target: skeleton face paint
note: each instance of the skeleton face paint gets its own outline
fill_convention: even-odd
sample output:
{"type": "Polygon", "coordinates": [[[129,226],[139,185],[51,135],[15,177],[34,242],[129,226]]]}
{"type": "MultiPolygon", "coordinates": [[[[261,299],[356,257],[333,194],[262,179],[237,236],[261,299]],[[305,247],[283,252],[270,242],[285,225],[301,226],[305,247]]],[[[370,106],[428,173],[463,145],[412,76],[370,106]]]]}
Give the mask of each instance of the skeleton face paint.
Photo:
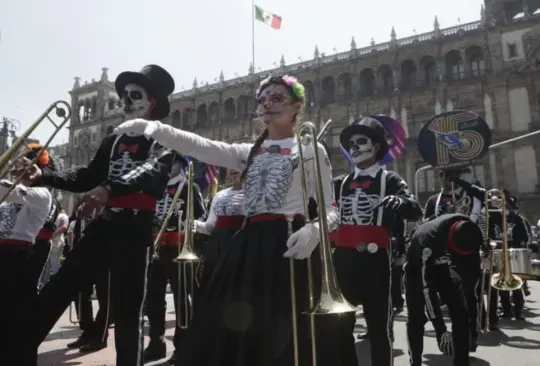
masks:
{"type": "Polygon", "coordinates": [[[277,84],[271,84],[264,89],[259,97],[257,111],[260,119],[266,124],[284,119],[292,119],[292,116],[296,111],[294,107],[294,102],[289,92],[285,86],[277,84]]]}
{"type": "Polygon", "coordinates": [[[124,106],[123,110],[127,118],[131,119],[136,118],[140,118],[146,115],[150,108],[151,103],[149,99],[148,94],[144,88],[138,85],[134,84],[127,84],[124,89],[122,97],[122,101],[124,106]]]}
{"type": "Polygon", "coordinates": [[[364,135],[356,134],[350,137],[349,143],[350,147],[349,149],[349,153],[354,163],[358,164],[363,162],[373,157],[374,153],[374,147],[371,139],[364,135]]]}

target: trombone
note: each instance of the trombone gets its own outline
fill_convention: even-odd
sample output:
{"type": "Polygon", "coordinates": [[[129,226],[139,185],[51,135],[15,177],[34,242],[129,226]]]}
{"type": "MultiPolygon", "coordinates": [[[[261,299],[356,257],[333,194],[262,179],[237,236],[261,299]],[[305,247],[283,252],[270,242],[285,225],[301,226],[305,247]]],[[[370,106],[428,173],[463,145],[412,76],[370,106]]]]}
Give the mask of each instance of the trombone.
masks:
{"type": "Polygon", "coordinates": [[[500,291],[512,291],[520,289],[523,285],[523,280],[518,276],[513,274],[512,272],[508,242],[506,198],[504,192],[498,189],[493,189],[485,191],[485,213],[486,217],[485,222],[485,239],[489,244],[486,249],[490,252],[485,254],[482,276],[478,319],[481,320],[484,301],[484,295],[488,295],[485,301],[486,307],[486,315],[485,328],[480,330],[484,333],[487,332],[487,328],[490,304],[491,290],[492,287],[500,291]],[[490,219],[490,213],[498,213],[501,217],[501,244],[502,266],[499,273],[493,274],[494,270],[494,250],[497,246],[496,242],[492,243],[489,237],[490,219]],[[485,284],[489,277],[491,284],[485,284]]]}
{"type": "MultiPolygon", "coordinates": [[[[309,204],[307,173],[305,165],[307,161],[313,160],[313,179],[315,188],[318,216],[316,220],[319,224],[320,244],[320,250],[322,269],[321,294],[319,300],[315,303],[313,283],[313,268],[311,258],[307,260],[309,308],[308,314],[310,318],[309,324],[310,328],[312,359],[312,365],[317,366],[317,354],[314,315],[321,315],[338,314],[356,311],[356,308],[347,302],[340,290],[333,265],[326,211],[324,203],[324,195],[319,157],[318,140],[323,137],[325,132],[331,121],[330,119],[317,136],[315,124],[306,122],[299,126],[296,137],[299,149],[300,169],[300,175],[303,192],[303,202],[305,217],[309,218],[308,202],[309,204]],[[311,147],[313,154],[313,158],[304,159],[303,146],[311,147]],[[303,131],[308,133],[302,135],[303,131]]],[[[295,259],[291,258],[289,264],[290,274],[291,297],[294,357],[294,365],[299,366],[298,327],[296,313],[296,289],[294,279],[294,263],[295,259]]]]}
{"type": "MultiPolygon", "coordinates": [[[[186,204],[187,208],[183,236],[184,240],[182,245],[182,236],[179,236],[178,249],[178,255],[173,261],[178,263],[178,280],[179,286],[177,293],[177,304],[178,308],[176,314],[177,326],[183,329],[188,328],[193,312],[193,303],[190,292],[195,288],[195,263],[200,261],[193,248],[194,234],[193,236],[194,220],[194,171],[193,162],[190,161],[188,167],[187,186],[188,184],[187,200],[186,204]],[[187,318],[183,322],[181,308],[187,318]]],[[[153,260],[159,259],[159,250],[161,238],[167,227],[169,221],[177,207],[177,203],[182,190],[178,189],[173,197],[169,210],[157,236],[156,236],[153,247],[154,251],[153,260]]],[[[180,210],[179,215],[179,229],[182,224],[182,213],[180,210]]]]}
{"type": "MultiPolygon", "coordinates": [[[[178,297],[177,301],[179,309],[177,316],[177,324],[182,329],[188,329],[193,313],[193,301],[192,296],[195,285],[195,264],[201,261],[194,249],[194,194],[194,171],[193,162],[190,161],[188,167],[188,187],[186,207],[186,212],[184,226],[184,241],[180,251],[179,245],[179,254],[173,261],[178,263],[178,276],[179,282],[178,297]],[[186,317],[183,324],[181,317],[182,312],[180,312],[181,306],[184,306],[184,313],[186,317]],[[183,286],[183,294],[180,293],[183,286]]],[[[182,222],[182,215],[180,212],[179,217],[179,228],[182,222]]]]}
{"type": "Polygon", "coordinates": [[[36,162],[43,151],[46,150],[50,143],[71,118],[71,106],[66,102],[61,100],[52,103],[38,119],[21,135],[5,153],[0,156],[0,172],[4,172],[0,175],[0,179],[4,179],[6,175],[10,172],[13,166],[22,155],[17,156],[13,163],[9,163],[18,151],[26,142],[29,137],[40,124],[46,119],[48,119],[55,129],[46,142],[42,146],[35,159],[27,166],[19,177],[14,181],[12,186],[8,190],[0,199],[0,203],[4,201],[20,182],[24,176],[36,162]],[[59,122],[55,122],[51,117],[51,113],[54,109],[56,116],[61,119],[59,122]]]}

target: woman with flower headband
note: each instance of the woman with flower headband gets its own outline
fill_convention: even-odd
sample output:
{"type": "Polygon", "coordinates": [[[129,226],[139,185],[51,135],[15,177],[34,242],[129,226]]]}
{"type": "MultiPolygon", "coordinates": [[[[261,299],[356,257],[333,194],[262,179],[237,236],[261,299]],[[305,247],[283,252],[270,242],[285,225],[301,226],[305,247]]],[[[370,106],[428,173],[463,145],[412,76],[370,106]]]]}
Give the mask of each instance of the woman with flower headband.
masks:
{"type": "MultiPolygon", "coordinates": [[[[289,258],[294,259],[297,306],[295,310],[298,319],[299,347],[301,364],[311,364],[308,345],[307,316],[301,314],[307,309],[307,262],[303,259],[310,258],[319,243],[319,228],[317,223],[306,222],[303,201],[303,189],[300,181],[299,152],[300,147],[307,160],[315,153],[308,147],[298,146],[295,134],[297,120],[305,101],[304,87],[292,76],[275,76],[263,80],[256,94],[258,115],[266,127],[253,144],[231,144],[213,140],[154,121],[135,120],[119,125],[117,133],[143,134],[168,147],[207,163],[242,172],[245,220],[242,228],[225,248],[204,293],[204,299],[195,310],[190,329],[179,351],[179,365],[202,366],[255,365],[261,366],[292,365],[294,356],[289,264],[289,258]]],[[[329,228],[333,228],[337,221],[331,178],[331,168],[324,148],[320,144],[318,148],[329,228]]],[[[309,186],[314,187],[312,165],[306,164],[309,186]]],[[[327,343],[320,341],[319,350],[327,343]]],[[[314,267],[321,261],[313,260],[314,267]]],[[[317,352],[320,356],[329,352],[317,352]]]]}
{"type": "MultiPolygon", "coordinates": [[[[46,221],[52,202],[52,195],[47,187],[30,187],[31,183],[23,176],[22,181],[13,188],[13,183],[6,180],[0,181],[0,196],[4,196],[7,191],[12,189],[4,202],[0,203],[0,291],[2,298],[0,305],[0,322],[3,334],[8,336],[0,343],[0,356],[14,366],[28,366],[37,363],[35,355],[25,349],[28,344],[27,335],[23,333],[32,325],[29,319],[30,307],[37,295],[36,287],[37,281],[33,249],[33,244],[38,233],[46,221]]],[[[16,179],[24,173],[28,162],[35,159],[42,145],[32,144],[27,146],[28,151],[21,160],[15,162],[11,175],[16,179]]],[[[55,168],[46,150],[40,154],[36,163],[41,167],[55,168]]]]}

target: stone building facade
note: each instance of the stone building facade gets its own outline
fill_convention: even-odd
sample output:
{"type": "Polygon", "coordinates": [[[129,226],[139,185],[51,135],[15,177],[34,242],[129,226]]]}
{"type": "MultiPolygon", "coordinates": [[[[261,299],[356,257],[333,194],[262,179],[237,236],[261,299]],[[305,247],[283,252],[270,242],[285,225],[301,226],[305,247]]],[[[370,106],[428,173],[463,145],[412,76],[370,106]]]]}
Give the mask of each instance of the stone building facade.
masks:
{"type": "MultiPolygon", "coordinates": [[[[332,152],[332,162],[336,175],[350,169],[339,153],[338,135],[351,118],[366,114],[383,113],[402,121],[408,137],[404,154],[388,168],[396,170],[412,185],[416,184],[421,201],[440,189],[434,170],[422,171],[415,183],[415,171],[424,165],[416,149],[416,137],[425,122],[440,112],[458,109],[474,111],[483,117],[492,129],[495,143],[540,129],[540,0],[484,0],[479,21],[441,29],[436,18],[431,32],[400,39],[392,28],[391,41],[360,48],[352,38],[349,51],[330,55],[321,54],[316,46],[312,60],[288,65],[282,56],[280,67],[256,74],[251,66],[247,76],[226,80],[222,72],[217,83],[200,85],[195,78],[192,89],[175,93],[171,98],[171,113],[165,122],[210,138],[228,141],[249,141],[260,132],[261,127],[254,119],[254,93],[259,81],[269,74],[293,74],[305,84],[307,96],[304,119],[322,123],[331,117],[333,124],[326,138],[332,152]]],[[[94,153],[101,139],[122,120],[118,97],[104,67],[100,79],[82,85],[77,77],[71,93],[74,115],[70,129],[68,164],[75,165],[86,162],[94,153]]],[[[505,187],[522,198],[522,208],[536,221],[540,199],[539,177],[540,167],[540,144],[537,136],[520,140],[494,149],[474,167],[476,176],[486,187],[505,187]]]]}

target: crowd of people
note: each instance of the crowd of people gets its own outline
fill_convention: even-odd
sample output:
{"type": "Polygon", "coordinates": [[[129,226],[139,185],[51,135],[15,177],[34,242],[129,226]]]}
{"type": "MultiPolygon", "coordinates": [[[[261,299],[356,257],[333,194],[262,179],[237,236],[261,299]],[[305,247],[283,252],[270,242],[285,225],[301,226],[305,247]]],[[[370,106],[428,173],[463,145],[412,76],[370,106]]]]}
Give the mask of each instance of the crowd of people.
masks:
{"type": "Polygon", "coordinates": [[[468,166],[440,169],[443,189],[422,207],[401,176],[379,163],[395,150],[379,115],[356,119],[341,131],[340,143],[355,166],[349,174],[333,178],[328,148],[320,142],[307,143],[296,137],[306,93],[298,79],[287,75],[264,78],[256,94],[257,113],[265,128],[253,143],[231,144],[210,139],[158,122],[170,113],[168,97],[174,90],[174,81],[165,69],[152,64],[137,72],[122,72],[114,82],[127,119],[103,140],[94,158],[86,165],[58,172],[51,157],[38,145],[32,146],[11,175],[24,178],[18,186],[2,180],[0,192],[10,192],[0,208],[0,290],[7,300],[1,303],[0,320],[11,338],[0,344],[0,354],[14,366],[37,366],[38,348],[70,304],[74,303],[82,335],[67,347],[86,352],[106,348],[110,325],[115,324],[116,366],[137,366],[166,357],[165,333],[166,289],[169,284],[174,296],[176,318],[171,365],[216,366],[245,365],[274,366],[307,365],[358,366],[354,332],[357,307],[362,306],[368,332],[359,337],[369,339],[373,366],[393,366],[394,314],[406,310],[410,366],[421,366],[425,323],[432,321],[440,351],[453,358],[455,366],[470,366],[470,352],[476,351],[479,331],[487,321],[490,331],[498,331],[498,296],[503,308],[501,316],[522,320],[526,286],[511,292],[491,290],[492,301],[486,310],[479,298],[483,259],[491,253],[490,241],[515,248],[529,248],[532,244],[531,226],[518,210],[518,200],[505,191],[507,213],[490,212],[489,193],[475,181],[468,166]],[[346,301],[345,306],[317,318],[303,314],[320,301],[321,286],[329,280],[321,262],[322,238],[328,235],[333,247],[331,257],[338,287],[346,301]],[[229,187],[218,192],[207,203],[186,170],[189,164],[185,155],[215,166],[226,167],[229,187]],[[70,219],[53,196],[52,189],[82,194],[70,219]],[[194,245],[199,257],[191,262],[178,261],[179,247],[188,243],[186,228],[194,232],[194,245]],[[143,348],[143,316],[148,318],[150,343],[143,348]],[[94,291],[100,308],[94,317],[91,303],[94,291]],[[453,329],[449,332],[443,317],[446,306],[453,329]],[[407,230],[410,222],[418,223],[413,231],[407,230]],[[457,205],[467,196],[469,205],[457,205]]]}

